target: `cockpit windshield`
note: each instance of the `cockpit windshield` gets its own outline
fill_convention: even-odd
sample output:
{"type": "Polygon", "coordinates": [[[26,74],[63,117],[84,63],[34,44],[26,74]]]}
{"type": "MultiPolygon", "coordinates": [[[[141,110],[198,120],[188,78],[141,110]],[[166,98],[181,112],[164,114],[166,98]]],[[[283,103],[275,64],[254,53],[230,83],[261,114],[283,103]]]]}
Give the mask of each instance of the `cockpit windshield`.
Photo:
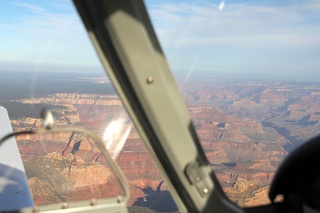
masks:
{"type": "MultiPolygon", "coordinates": [[[[77,11],[71,1],[58,0],[49,1],[30,1],[0,2],[0,106],[7,108],[13,131],[30,131],[14,138],[19,149],[33,201],[37,207],[60,203],[66,209],[68,203],[87,201],[94,207],[97,201],[112,197],[119,203],[124,201],[130,212],[176,212],[180,210],[170,195],[184,195],[191,201],[203,201],[218,186],[204,181],[215,175],[229,199],[241,207],[249,207],[271,203],[267,194],[276,171],[283,160],[290,152],[308,139],[319,134],[320,126],[320,87],[318,81],[320,77],[320,2],[310,0],[298,1],[235,1],[231,0],[213,1],[160,1],[146,0],[145,4],[157,37],[164,51],[165,59],[156,40],[151,41],[156,53],[151,56],[161,62],[167,59],[193,123],[188,123],[188,131],[180,130],[195,141],[195,152],[202,148],[210,163],[208,167],[197,152],[194,157],[194,163],[186,156],[170,159],[169,152],[159,161],[151,151],[151,145],[143,142],[132,122],[116,92],[103,67],[104,61],[97,58],[101,55],[101,49],[94,49],[89,37],[77,11]],[[54,118],[54,131],[50,131],[45,124],[46,120],[40,115],[43,110],[51,111],[54,118]],[[171,179],[159,174],[174,172],[182,167],[182,177],[177,174],[171,179]],[[122,179],[110,160],[118,165],[127,179],[122,179]],[[177,165],[163,166],[161,160],[170,164],[172,159],[177,159],[177,165]],[[172,179],[182,185],[174,189],[172,179]],[[130,196],[127,192],[126,180],[129,184],[130,196]],[[197,143],[197,134],[200,140],[201,148],[197,143]],[[189,195],[195,191],[200,194],[189,195]],[[210,173],[212,168],[215,174],[210,173]]],[[[168,75],[161,73],[157,76],[143,76],[143,85],[154,85],[167,77],[168,81],[163,85],[173,88],[168,75]]],[[[162,117],[138,104],[136,108],[143,109],[133,113],[146,117],[146,123],[140,124],[154,128],[148,121],[162,117]]],[[[135,19],[123,14],[125,10],[114,15],[128,21],[140,30],[142,25],[135,19]]],[[[119,44],[108,46],[115,55],[125,52],[119,44]]],[[[124,64],[118,57],[113,63],[124,69],[135,63],[124,64]]],[[[161,70],[165,65],[150,62],[147,67],[161,70]]],[[[143,62],[143,54],[133,52],[136,62],[143,62]]],[[[153,132],[155,141],[170,138],[153,132]]],[[[137,100],[148,102],[152,97],[135,96],[137,100]]],[[[157,148],[167,151],[173,148],[159,143],[157,148]]],[[[179,135],[173,130],[172,137],[180,140],[179,145],[184,148],[179,135]]],[[[206,202],[189,204],[202,208],[206,202]]],[[[143,24],[150,28],[149,23],[142,16],[143,24]]],[[[170,105],[159,101],[158,107],[170,105]]],[[[144,35],[152,37],[149,29],[144,35]]],[[[172,109],[180,103],[171,103],[172,109]]],[[[181,117],[181,123],[190,121],[181,117]]],[[[184,151],[194,147],[186,145],[184,151]]],[[[113,23],[105,22],[111,29],[113,23]]],[[[111,39],[114,34],[106,32],[111,39]]],[[[170,120],[170,115],[166,114],[165,119],[170,120]]],[[[126,43],[129,47],[134,41],[126,43]]]]}
{"type": "MultiPolygon", "coordinates": [[[[55,121],[55,126],[59,128],[68,127],[82,127],[99,135],[112,157],[119,165],[130,185],[130,199],[127,203],[131,212],[141,212],[145,209],[152,209],[156,211],[177,211],[177,207],[171,197],[167,187],[143,143],[125,111],[119,98],[104,71],[74,6],[71,1],[56,1],[52,2],[33,1],[29,2],[1,2],[0,23],[1,31],[0,36],[0,105],[7,109],[14,131],[36,130],[43,127],[44,121],[41,117],[41,111],[45,109],[52,111],[55,121]]],[[[125,194],[121,183],[95,143],[88,135],[70,130],[69,131],[45,134],[32,134],[18,135],[16,139],[23,162],[34,204],[40,206],[57,203],[94,200],[120,196],[125,194]]]]}
{"type": "Polygon", "coordinates": [[[156,32],[184,98],[206,154],[224,190],[231,200],[242,206],[254,206],[269,203],[267,193],[276,170],[287,154],[306,140],[319,134],[319,112],[320,88],[319,84],[320,50],[320,6],[318,2],[310,1],[191,1],[187,3],[183,1],[145,1],[156,32]]]}

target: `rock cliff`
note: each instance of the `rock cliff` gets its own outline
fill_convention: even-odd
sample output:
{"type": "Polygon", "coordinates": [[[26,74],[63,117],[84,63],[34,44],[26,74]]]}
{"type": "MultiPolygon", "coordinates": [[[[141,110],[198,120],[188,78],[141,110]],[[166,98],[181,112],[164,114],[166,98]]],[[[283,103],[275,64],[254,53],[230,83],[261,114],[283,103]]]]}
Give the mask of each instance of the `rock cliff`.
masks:
{"type": "MultiPolygon", "coordinates": [[[[320,127],[319,123],[320,109],[319,86],[310,84],[286,82],[237,82],[225,84],[220,83],[216,84],[209,82],[195,82],[186,86],[183,92],[185,101],[204,150],[224,189],[232,200],[243,206],[256,205],[268,202],[266,193],[276,170],[283,159],[291,150],[305,140],[319,133],[320,127]]],[[[111,186],[114,180],[97,151],[92,152],[92,148],[87,142],[76,145],[78,141],[70,139],[70,135],[56,135],[55,138],[46,138],[52,142],[46,144],[36,141],[30,137],[20,138],[19,146],[25,161],[30,184],[37,204],[60,201],[56,193],[61,193],[77,201],[89,191],[88,196],[93,197],[99,194],[100,198],[108,194],[102,190],[110,192],[109,196],[120,192],[111,186]],[[45,174],[52,176],[54,185],[44,181],[45,174]],[[100,189],[87,188],[89,183],[100,189]],[[52,168],[56,169],[50,173],[47,169],[52,168]],[[71,188],[74,192],[67,192],[71,188]],[[87,179],[81,179],[84,175],[87,179]]],[[[29,99],[12,100],[17,103],[34,105],[49,104],[56,107],[52,108],[59,126],[72,125],[83,126],[103,136],[109,124],[114,120],[118,120],[124,128],[131,128],[131,124],[118,98],[113,94],[108,95],[71,93],[57,93],[41,97],[29,99]]],[[[157,189],[168,191],[166,184],[162,185],[162,178],[146,148],[135,130],[131,129],[125,144],[116,160],[129,180],[131,187],[132,197],[129,204],[137,205],[147,196],[147,192],[153,195],[157,194],[157,189]]],[[[12,120],[14,129],[37,128],[41,127],[42,119],[26,116],[12,120]]],[[[120,138],[112,137],[116,142],[120,138]]]]}

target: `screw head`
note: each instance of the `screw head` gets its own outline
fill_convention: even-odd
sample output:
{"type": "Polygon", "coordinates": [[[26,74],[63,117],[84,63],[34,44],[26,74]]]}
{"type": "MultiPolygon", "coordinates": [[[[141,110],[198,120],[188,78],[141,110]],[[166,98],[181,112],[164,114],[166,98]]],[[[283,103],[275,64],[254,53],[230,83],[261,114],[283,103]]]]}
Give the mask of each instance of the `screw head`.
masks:
{"type": "Polygon", "coordinates": [[[62,206],[63,209],[67,209],[69,207],[68,203],[63,203],[62,206]]]}
{"type": "Polygon", "coordinates": [[[154,78],[150,76],[150,77],[147,78],[147,82],[148,84],[152,84],[154,82],[154,78]]]}
{"type": "Polygon", "coordinates": [[[203,191],[204,194],[207,194],[209,192],[208,188],[204,188],[203,191]]]}
{"type": "Polygon", "coordinates": [[[123,200],[122,196],[118,196],[117,198],[117,202],[120,203],[124,202],[123,201],[123,200]]]}
{"type": "Polygon", "coordinates": [[[91,199],[90,204],[91,206],[95,206],[97,202],[96,201],[95,199],[91,199]]]}
{"type": "Polygon", "coordinates": [[[39,207],[35,206],[33,209],[33,213],[38,213],[39,211],[39,207]]]}

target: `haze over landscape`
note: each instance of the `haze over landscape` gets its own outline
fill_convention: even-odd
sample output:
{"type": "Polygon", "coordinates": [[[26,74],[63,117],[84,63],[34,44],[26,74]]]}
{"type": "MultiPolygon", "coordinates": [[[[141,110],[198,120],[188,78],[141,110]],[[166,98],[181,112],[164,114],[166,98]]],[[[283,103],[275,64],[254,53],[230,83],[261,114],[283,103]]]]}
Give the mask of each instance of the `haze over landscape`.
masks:
{"type": "MultiPolygon", "coordinates": [[[[242,206],[249,206],[268,203],[267,192],[277,167],[288,153],[306,140],[318,134],[319,130],[320,103],[320,85],[313,83],[285,82],[281,81],[237,80],[206,79],[199,81],[191,81],[184,85],[183,96],[206,154],[224,189],[230,199],[242,206]]],[[[2,100],[0,102],[8,109],[12,124],[15,130],[37,127],[41,127],[40,110],[45,107],[53,110],[59,126],[82,126],[92,130],[103,136],[107,126],[121,115],[121,123],[125,126],[131,125],[128,117],[123,115],[123,108],[111,86],[103,75],[89,76],[85,74],[72,74],[42,73],[33,79],[31,74],[10,72],[1,72],[0,77],[7,84],[1,84],[0,88],[2,100]],[[33,85],[29,83],[27,75],[33,81],[33,85]],[[30,97],[30,89],[34,91],[30,97]]],[[[147,207],[156,211],[177,211],[176,207],[170,198],[168,190],[140,138],[135,130],[131,129],[125,144],[117,159],[130,183],[132,196],[129,205],[147,207]],[[172,204],[163,206],[163,202],[172,204]]],[[[33,194],[41,197],[39,186],[47,186],[46,181],[38,167],[44,162],[30,163],[41,157],[49,161],[55,158],[69,160],[73,155],[80,163],[87,146],[81,145],[77,148],[84,151],[73,152],[75,142],[68,143],[70,135],[59,138],[60,145],[44,152],[39,151],[44,145],[26,140],[18,144],[25,162],[27,173],[33,194]]],[[[37,205],[60,200],[56,196],[56,191],[45,190],[45,196],[51,199],[35,199],[37,205]]],[[[75,197],[69,200],[76,200],[82,197],[81,192],[84,182],[76,184],[73,189],[75,197]]],[[[94,176],[93,183],[102,183],[104,171],[101,176],[94,176]]],[[[53,172],[63,176],[67,174],[57,167],[53,172]]],[[[104,194],[92,191],[91,197],[98,198],[104,194]]],[[[65,176],[65,185],[70,176],[65,176]]],[[[104,186],[110,186],[107,181],[104,186]]],[[[50,181],[51,176],[46,176],[50,181]]]]}
{"type": "MultiPolygon", "coordinates": [[[[241,206],[252,206],[268,203],[267,193],[276,170],[284,158],[295,148],[308,139],[319,134],[320,102],[320,48],[320,0],[287,1],[206,1],[161,1],[147,0],[146,5],[157,35],[172,70],[201,141],[202,146],[228,197],[241,206]]],[[[30,1],[0,2],[0,105],[7,108],[14,130],[41,127],[40,111],[46,107],[54,112],[58,126],[81,126],[94,131],[103,137],[108,126],[115,120],[129,133],[117,160],[129,181],[132,195],[129,204],[131,212],[174,212],[178,211],[161,176],[123,108],[97,57],[79,17],[71,1],[58,0],[48,1],[30,1]]],[[[71,139],[70,135],[63,133],[49,143],[36,141],[27,137],[18,142],[36,204],[40,205],[68,200],[73,201],[84,199],[109,197],[122,192],[114,187],[114,178],[104,160],[99,159],[98,150],[93,152],[87,143],[71,139]],[[48,183],[53,180],[54,186],[48,183]]],[[[111,140],[119,140],[122,133],[111,140]]]]}
{"type": "MultiPolygon", "coordinates": [[[[209,73],[214,76],[232,78],[242,78],[316,81],[320,77],[318,72],[320,51],[318,47],[320,43],[320,2],[313,0],[294,1],[290,0],[280,1],[209,1],[205,0],[197,1],[161,1],[147,0],[146,4],[156,32],[169,63],[174,72],[178,72],[187,78],[192,72],[193,77],[209,73]]],[[[0,39],[1,43],[0,56],[0,70],[45,71],[101,72],[102,70],[92,45],[71,1],[56,0],[48,2],[36,0],[24,2],[2,2],[0,10],[0,39]]]]}

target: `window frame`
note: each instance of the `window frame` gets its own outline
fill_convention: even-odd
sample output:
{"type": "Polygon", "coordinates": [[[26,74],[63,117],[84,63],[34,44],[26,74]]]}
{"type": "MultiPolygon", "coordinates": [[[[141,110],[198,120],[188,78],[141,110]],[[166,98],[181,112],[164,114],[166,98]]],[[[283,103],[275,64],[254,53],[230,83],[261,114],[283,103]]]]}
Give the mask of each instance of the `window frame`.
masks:
{"type": "Polygon", "coordinates": [[[214,210],[228,212],[243,212],[243,210],[231,202],[225,195],[204,153],[189,115],[159,43],[154,32],[143,1],[122,0],[118,1],[86,0],[73,0],[106,71],[134,124],[168,186],[177,205],[182,212],[208,212],[214,210]]]}

